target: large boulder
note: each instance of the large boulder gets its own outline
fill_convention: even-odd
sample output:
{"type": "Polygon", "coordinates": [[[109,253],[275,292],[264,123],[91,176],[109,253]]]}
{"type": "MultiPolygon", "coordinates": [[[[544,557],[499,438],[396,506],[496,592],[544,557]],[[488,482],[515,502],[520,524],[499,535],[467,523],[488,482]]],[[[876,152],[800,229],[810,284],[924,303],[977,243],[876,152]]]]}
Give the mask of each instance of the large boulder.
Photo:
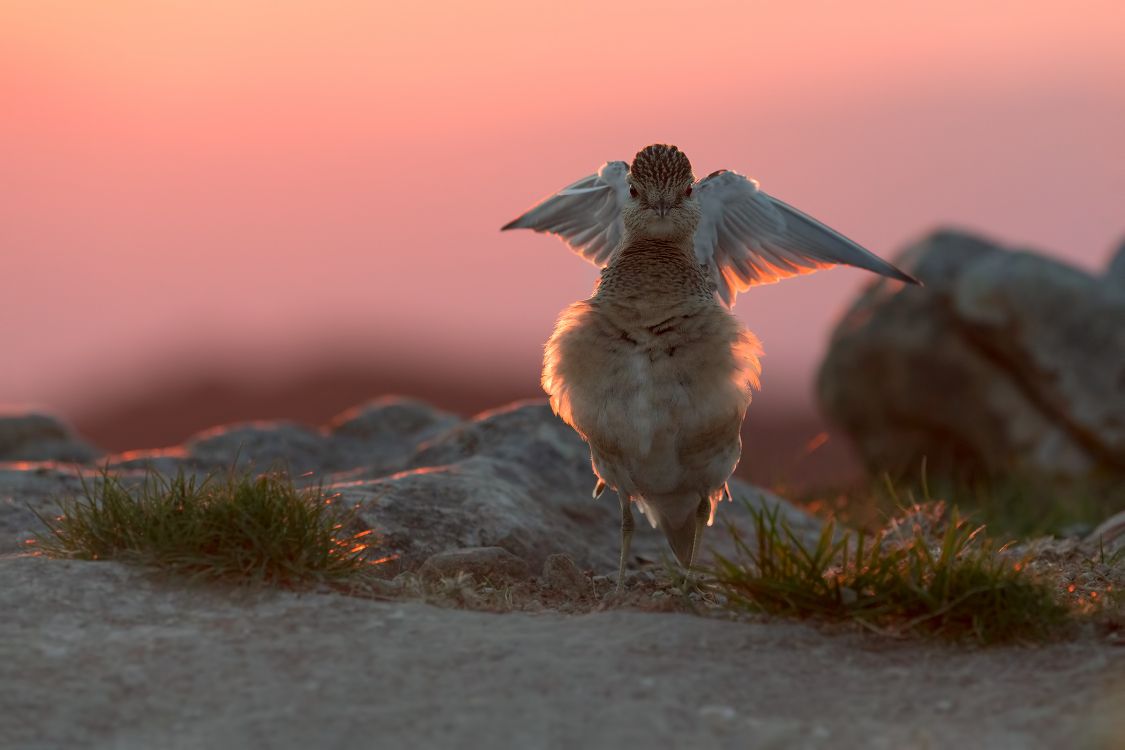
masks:
{"type": "Polygon", "coordinates": [[[1070,476],[1099,472],[1125,473],[1125,287],[1107,277],[1099,278],[1032,252],[1006,249],[980,238],[941,230],[908,249],[900,260],[925,286],[907,287],[880,280],[869,286],[837,325],[818,377],[818,394],[825,413],[852,437],[870,470],[916,476],[924,456],[931,471],[942,474],[995,475],[1018,468],[1070,476]]]}

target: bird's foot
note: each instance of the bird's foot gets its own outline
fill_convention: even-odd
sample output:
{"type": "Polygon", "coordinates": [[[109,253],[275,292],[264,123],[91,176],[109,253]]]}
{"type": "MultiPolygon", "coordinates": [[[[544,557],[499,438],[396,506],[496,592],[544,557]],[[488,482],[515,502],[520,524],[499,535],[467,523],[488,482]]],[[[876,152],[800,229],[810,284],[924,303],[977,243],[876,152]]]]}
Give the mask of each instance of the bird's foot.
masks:
{"type": "Polygon", "coordinates": [[[668,568],[669,582],[669,590],[671,594],[680,596],[686,599],[706,599],[711,597],[715,590],[711,579],[705,571],[694,569],[686,570],[678,566],[668,568]]]}

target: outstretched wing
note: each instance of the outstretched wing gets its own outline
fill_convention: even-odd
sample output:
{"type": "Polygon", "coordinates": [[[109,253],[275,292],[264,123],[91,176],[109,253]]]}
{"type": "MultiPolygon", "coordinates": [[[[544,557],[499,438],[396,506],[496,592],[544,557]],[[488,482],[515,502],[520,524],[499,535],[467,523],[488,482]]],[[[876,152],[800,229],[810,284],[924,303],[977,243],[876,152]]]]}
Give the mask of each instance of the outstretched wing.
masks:
{"type": "Polygon", "coordinates": [[[604,266],[623,235],[621,207],[628,196],[628,164],[623,161],[612,161],[603,165],[596,174],[587,176],[555,194],[544,199],[515,220],[505,225],[502,230],[526,228],[558,235],[573,250],[598,266],[604,266]]]}
{"type": "Polygon", "coordinates": [[[696,193],[702,209],[702,217],[695,236],[695,250],[698,261],[709,268],[720,296],[727,305],[732,305],[736,294],[754,285],[770,283],[840,264],[854,266],[909,283],[918,283],[915,279],[842,235],[798,210],[760,190],[757,182],[733,171],[721,170],[696,183],[696,193]]]}

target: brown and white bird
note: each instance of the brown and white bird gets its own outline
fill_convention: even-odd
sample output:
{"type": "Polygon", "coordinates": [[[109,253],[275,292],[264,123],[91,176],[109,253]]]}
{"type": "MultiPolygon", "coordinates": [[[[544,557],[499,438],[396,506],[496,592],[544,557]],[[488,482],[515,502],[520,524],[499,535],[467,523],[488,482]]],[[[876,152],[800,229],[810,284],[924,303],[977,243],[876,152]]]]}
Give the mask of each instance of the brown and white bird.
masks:
{"type": "Polygon", "coordinates": [[[757,182],[725,169],[696,182],[689,160],[677,147],[657,144],[639,151],[631,165],[617,160],[542,201],[502,229],[527,228],[560,236],[570,247],[603,268],[593,296],[564,309],[545,348],[542,383],[555,412],[589,443],[598,497],[607,485],[619,495],[622,520],[618,588],[622,586],[634,526],[631,505],[635,501],[653,526],[662,529],[679,563],[690,569],[698,554],[703,527],[711,523],[741,454],[740,430],[753,390],[759,387],[759,341],[729,310],[738,291],[838,264],[857,266],[905,282],[916,280],[819,222],[759,190],[757,182]]]}

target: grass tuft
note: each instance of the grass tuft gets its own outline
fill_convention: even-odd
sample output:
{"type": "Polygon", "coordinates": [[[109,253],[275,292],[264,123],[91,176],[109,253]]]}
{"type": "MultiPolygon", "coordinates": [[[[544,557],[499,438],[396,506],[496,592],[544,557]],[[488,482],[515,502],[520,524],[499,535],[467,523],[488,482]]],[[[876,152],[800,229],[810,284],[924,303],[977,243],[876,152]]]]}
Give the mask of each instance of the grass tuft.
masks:
{"type": "Polygon", "coordinates": [[[890,634],[926,633],[956,639],[971,638],[983,643],[1046,640],[1065,630],[1071,614],[1052,584],[1031,574],[1021,562],[1005,555],[980,527],[971,527],[954,509],[942,529],[931,528],[918,516],[878,533],[838,533],[834,522],[828,521],[815,544],[804,543],[778,515],[777,510],[759,510],[747,505],[753,520],[755,540],[748,544],[734,527],[729,527],[737,550],[732,560],[720,556],[710,572],[732,606],[794,617],[854,622],[890,634]]]}
{"type": "Polygon", "coordinates": [[[255,475],[231,471],[201,478],[181,472],[170,479],[151,470],[134,486],[105,471],[93,482],[83,481],[82,495],[59,500],[61,515],[54,518],[38,515],[48,529],[35,537],[39,549],[49,557],[93,560],[108,559],[153,566],[198,579],[287,586],[300,586],[318,582],[341,581],[369,569],[368,531],[344,532],[355,525],[354,512],[342,510],[319,488],[300,489],[284,474],[255,475]]]}
{"type": "Polygon", "coordinates": [[[934,497],[943,498],[979,523],[984,524],[996,535],[1024,538],[1046,535],[1069,537],[1088,534],[1098,523],[1125,509],[1125,486],[1119,479],[1094,477],[1078,480],[1052,479],[1029,473],[1014,473],[988,481],[969,482],[927,477],[924,461],[919,478],[912,483],[896,486],[886,474],[872,482],[869,486],[840,491],[786,492],[784,487],[774,489],[782,496],[793,498],[809,511],[820,516],[830,515],[854,528],[878,529],[888,520],[916,502],[927,502],[934,497]]]}

